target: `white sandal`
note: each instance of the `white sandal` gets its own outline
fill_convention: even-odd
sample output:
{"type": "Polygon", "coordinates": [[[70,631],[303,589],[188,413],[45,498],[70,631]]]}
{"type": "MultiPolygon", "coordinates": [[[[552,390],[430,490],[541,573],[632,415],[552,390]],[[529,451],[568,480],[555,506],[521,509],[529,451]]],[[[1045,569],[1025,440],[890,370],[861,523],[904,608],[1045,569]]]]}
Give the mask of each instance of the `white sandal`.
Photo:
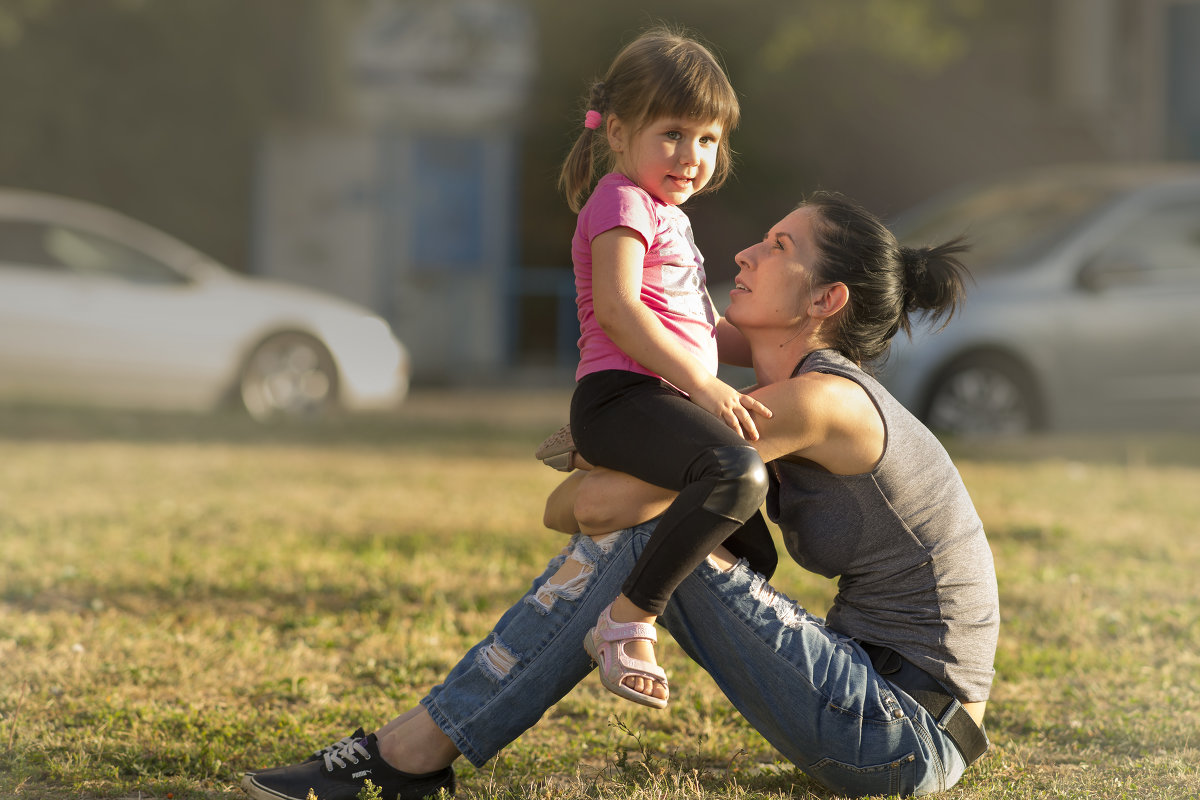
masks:
{"type": "Polygon", "coordinates": [[[623,698],[640,704],[663,710],[668,705],[669,689],[665,671],[656,664],[627,656],[625,652],[625,642],[637,639],[647,640],[654,644],[658,643],[655,626],[641,622],[616,623],[611,619],[611,604],[601,613],[596,626],[584,637],[584,647],[599,667],[599,677],[605,688],[623,698]],[[622,682],[627,677],[643,677],[662,685],[668,696],[661,698],[635,690],[622,682]]]}

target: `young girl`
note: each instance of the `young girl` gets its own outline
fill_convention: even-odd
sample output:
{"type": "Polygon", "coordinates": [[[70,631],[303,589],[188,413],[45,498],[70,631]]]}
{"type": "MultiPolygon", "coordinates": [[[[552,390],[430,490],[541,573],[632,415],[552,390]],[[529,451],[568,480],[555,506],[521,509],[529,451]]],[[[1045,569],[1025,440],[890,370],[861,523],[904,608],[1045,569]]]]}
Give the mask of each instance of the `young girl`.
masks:
{"type": "Polygon", "coordinates": [[[736,94],[712,53],[694,40],[659,28],[640,36],[620,52],[602,80],[592,87],[583,130],[564,164],[559,183],[578,219],[572,247],[581,335],[577,386],[571,402],[570,427],[576,450],[589,464],[617,470],[681,493],[666,512],[617,597],[585,639],[585,646],[599,666],[602,683],[617,695],[657,708],[666,707],[668,692],[665,674],[652,659],[656,618],[679,583],[761,507],[767,488],[765,465],[746,440],[758,439],[751,412],[771,416],[763,405],[716,379],[718,345],[734,354],[733,362],[748,365],[742,336],[717,316],[706,289],[702,257],[694,244],[687,216],[677,207],[701,191],[718,187],[731,170],[728,137],[740,118],[736,94]],[[594,161],[606,149],[608,171],[580,207],[592,181],[594,161]]]}

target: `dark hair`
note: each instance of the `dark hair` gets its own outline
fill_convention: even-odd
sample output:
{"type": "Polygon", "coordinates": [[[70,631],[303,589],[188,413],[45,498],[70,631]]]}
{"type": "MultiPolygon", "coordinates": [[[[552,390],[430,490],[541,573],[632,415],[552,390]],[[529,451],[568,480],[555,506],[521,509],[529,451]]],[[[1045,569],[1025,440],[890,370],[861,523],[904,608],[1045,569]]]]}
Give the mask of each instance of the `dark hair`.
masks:
{"type": "MultiPolygon", "coordinates": [[[[728,138],[740,120],[740,108],[736,95],[721,65],[707,47],[683,33],[664,27],[658,27],[645,32],[621,50],[602,79],[592,85],[587,98],[587,109],[599,112],[606,119],[611,114],[619,118],[634,132],[665,116],[717,121],[722,127],[713,175],[703,191],[715,190],[724,182],[731,171],[732,153],[728,138]]],[[[563,164],[558,183],[573,211],[578,212],[591,189],[598,150],[608,151],[603,128],[595,130],[584,128],[563,164]]],[[[613,155],[607,152],[607,168],[612,169],[613,155]]]]}
{"type": "Polygon", "coordinates": [[[840,193],[820,191],[805,200],[801,206],[815,209],[814,242],[820,255],[813,269],[813,285],[841,282],[849,288],[849,302],[836,319],[833,347],[858,365],[879,360],[887,354],[891,340],[900,329],[911,336],[911,315],[920,314],[932,324],[940,320],[945,327],[965,295],[965,283],[970,275],[957,256],[968,249],[962,237],[934,246],[915,248],[900,245],[893,234],[878,218],[840,193]]]}

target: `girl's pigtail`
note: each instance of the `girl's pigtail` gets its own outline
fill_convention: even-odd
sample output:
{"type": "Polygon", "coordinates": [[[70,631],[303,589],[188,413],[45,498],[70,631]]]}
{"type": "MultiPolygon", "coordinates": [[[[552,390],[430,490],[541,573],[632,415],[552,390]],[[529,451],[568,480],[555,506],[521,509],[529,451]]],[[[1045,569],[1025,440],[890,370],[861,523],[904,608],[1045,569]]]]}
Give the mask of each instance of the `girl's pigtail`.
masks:
{"type": "Polygon", "coordinates": [[[564,194],[572,211],[579,213],[593,180],[596,147],[595,142],[597,131],[603,124],[606,101],[603,82],[597,82],[592,88],[589,95],[588,110],[584,119],[584,129],[576,140],[562,167],[557,185],[564,194]]]}

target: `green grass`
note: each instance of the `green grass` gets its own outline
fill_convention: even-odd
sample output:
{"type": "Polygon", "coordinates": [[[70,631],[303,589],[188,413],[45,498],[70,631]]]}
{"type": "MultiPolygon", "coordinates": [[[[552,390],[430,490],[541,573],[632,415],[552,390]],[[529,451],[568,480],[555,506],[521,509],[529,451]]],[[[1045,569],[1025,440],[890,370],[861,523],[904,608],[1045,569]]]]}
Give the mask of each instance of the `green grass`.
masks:
{"type": "MultiPolygon", "coordinates": [[[[0,798],[237,798],[241,770],[290,761],[362,724],[370,728],[416,702],[524,589],[565,539],[540,527],[541,501],[559,476],[531,459],[532,449],[565,417],[567,395],[418,393],[397,417],[264,429],[240,420],[0,408],[0,798]]],[[[1200,798],[1200,581],[1200,438],[1125,436],[954,446],[953,450],[986,524],[997,563],[1004,619],[988,723],[994,747],[948,798],[1200,798]]],[[[524,737],[480,770],[460,765],[460,798],[825,798],[829,795],[784,762],[731,708],[706,678],[668,641],[660,650],[673,681],[673,703],[666,713],[637,709],[585,681],[524,737]]],[[[822,614],[833,586],[787,563],[775,584],[822,614]]]]}

